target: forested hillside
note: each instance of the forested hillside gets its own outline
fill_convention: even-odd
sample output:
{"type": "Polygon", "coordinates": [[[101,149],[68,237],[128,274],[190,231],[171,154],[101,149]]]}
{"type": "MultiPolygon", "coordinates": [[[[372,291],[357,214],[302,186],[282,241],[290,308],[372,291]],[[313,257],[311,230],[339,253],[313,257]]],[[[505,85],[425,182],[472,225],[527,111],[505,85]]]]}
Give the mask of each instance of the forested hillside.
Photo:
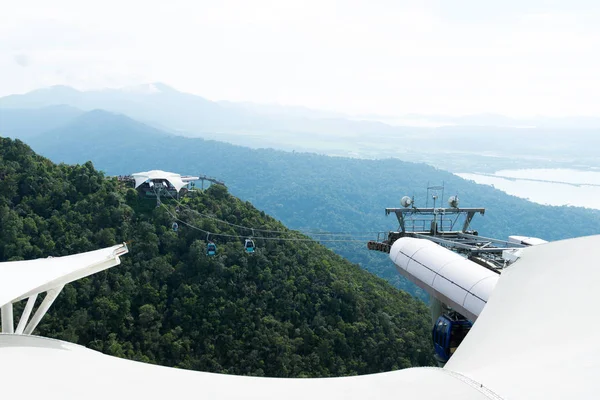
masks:
{"type": "MultiPolygon", "coordinates": [[[[445,181],[446,196],[458,194],[462,206],[487,208],[485,216],[476,216],[472,226],[485,236],[505,238],[510,234],[541,237],[550,240],[600,233],[600,212],[581,208],[542,206],[460,178],[452,174],[427,165],[404,162],[398,159],[368,160],[329,157],[315,154],[286,152],[267,149],[256,150],[214,141],[170,136],[125,117],[98,110],[83,115],[71,124],[31,139],[32,147],[52,160],[82,163],[92,159],[95,166],[109,174],[125,174],[153,169],[161,169],[180,173],[212,175],[224,180],[233,194],[249,201],[292,228],[310,230],[319,229],[336,232],[358,232],[397,230],[398,224],[394,216],[385,217],[384,207],[398,207],[401,196],[414,194],[417,206],[425,205],[425,187],[429,183],[438,185],[445,181]]],[[[324,243],[341,255],[410,292],[424,298],[424,293],[400,277],[385,254],[366,250],[366,240],[349,243],[324,243]]]]}
{"type": "Polygon", "coordinates": [[[252,255],[245,254],[238,229],[200,215],[209,215],[233,224],[285,232],[287,238],[307,239],[301,235],[289,231],[277,221],[229,194],[223,186],[213,186],[208,190],[191,194],[177,213],[174,203],[156,209],[155,201],[145,199],[113,178],[109,180],[89,162],[82,165],[57,165],[37,155],[22,142],[0,138],[0,261],[67,255],[129,241],[130,253],[122,257],[122,265],[67,286],[35,333],[76,342],[112,355],[171,366],[226,373],[274,376],[332,376],[370,373],[432,363],[428,316],[425,305],[311,241],[257,240],[257,252],[252,255]],[[216,238],[220,253],[214,257],[205,256],[206,235],[189,226],[233,236],[228,238],[216,238]],[[170,213],[185,221],[176,233],[172,228],[173,218],[170,213]]]}

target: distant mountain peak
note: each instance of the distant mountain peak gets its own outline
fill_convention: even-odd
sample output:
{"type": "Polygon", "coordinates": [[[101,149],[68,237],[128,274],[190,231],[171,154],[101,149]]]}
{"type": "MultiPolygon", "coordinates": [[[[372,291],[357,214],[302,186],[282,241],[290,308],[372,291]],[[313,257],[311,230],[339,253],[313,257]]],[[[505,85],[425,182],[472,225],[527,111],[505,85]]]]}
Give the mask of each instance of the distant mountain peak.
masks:
{"type": "Polygon", "coordinates": [[[16,96],[24,96],[33,94],[50,95],[73,95],[82,93],[82,92],[72,87],[65,85],[54,85],[52,86],[36,89],[23,95],[13,95],[16,96]]]}
{"type": "Polygon", "coordinates": [[[116,118],[126,120],[124,119],[130,120],[130,118],[122,114],[113,112],[107,111],[103,109],[94,109],[89,111],[88,111],[81,115],[80,118],[99,117],[105,117],[116,118]]]}
{"type": "Polygon", "coordinates": [[[165,84],[158,82],[148,83],[137,85],[125,87],[119,90],[123,92],[141,94],[155,94],[160,93],[175,92],[176,90],[172,88],[165,84]]]}
{"type": "Polygon", "coordinates": [[[159,82],[155,82],[150,84],[162,92],[176,92],[177,90],[166,84],[159,82]]]}
{"type": "Polygon", "coordinates": [[[82,114],[73,120],[72,123],[64,127],[67,130],[74,132],[93,132],[105,137],[110,137],[113,133],[117,133],[116,138],[123,140],[127,138],[141,138],[146,139],[151,138],[168,137],[172,135],[133,119],[123,114],[109,111],[102,109],[93,109],[82,114]]]}
{"type": "Polygon", "coordinates": [[[54,91],[71,92],[75,92],[80,93],[80,91],[72,87],[65,85],[52,85],[52,86],[45,88],[38,89],[38,90],[43,91],[54,91]]]}
{"type": "Polygon", "coordinates": [[[150,127],[123,114],[109,111],[102,109],[93,109],[82,114],[72,122],[75,124],[82,124],[84,125],[90,123],[100,124],[106,126],[117,124],[121,127],[124,125],[142,127],[152,130],[156,130],[154,128],[150,127]]]}

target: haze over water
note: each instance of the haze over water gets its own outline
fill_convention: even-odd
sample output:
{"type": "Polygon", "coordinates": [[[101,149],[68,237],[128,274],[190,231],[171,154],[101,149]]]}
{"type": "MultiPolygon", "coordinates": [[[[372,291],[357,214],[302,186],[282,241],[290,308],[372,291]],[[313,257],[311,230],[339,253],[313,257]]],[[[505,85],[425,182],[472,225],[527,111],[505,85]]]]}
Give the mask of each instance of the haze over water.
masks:
{"type": "Polygon", "coordinates": [[[566,205],[600,209],[600,172],[594,171],[583,171],[567,169],[523,169],[521,170],[500,170],[493,174],[469,173],[456,173],[462,178],[475,181],[476,183],[490,185],[509,194],[524,198],[536,203],[559,206],[566,205]]]}

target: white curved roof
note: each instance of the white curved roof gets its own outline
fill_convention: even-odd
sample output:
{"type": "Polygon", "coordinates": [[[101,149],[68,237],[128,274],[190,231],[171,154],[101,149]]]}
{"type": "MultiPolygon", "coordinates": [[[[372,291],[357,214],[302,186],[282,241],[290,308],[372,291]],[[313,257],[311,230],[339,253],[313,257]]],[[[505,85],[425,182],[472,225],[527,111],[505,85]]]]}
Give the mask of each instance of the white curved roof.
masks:
{"type": "Polygon", "coordinates": [[[342,399],[353,400],[384,399],[428,399],[457,398],[469,400],[486,400],[484,389],[457,374],[438,368],[418,368],[379,374],[341,378],[299,379],[264,378],[239,376],[192,371],[164,367],[111,357],[76,345],[56,340],[31,336],[0,335],[0,376],[10,382],[12,387],[27,387],[26,398],[37,399],[86,399],[90,400],[127,399],[163,400],[167,399],[246,400],[283,400],[342,399]]]}
{"type": "Polygon", "coordinates": [[[152,170],[145,172],[140,172],[132,174],[135,180],[135,186],[136,188],[145,182],[149,180],[160,179],[166,180],[174,186],[178,191],[188,183],[184,182],[180,174],[170,172],[166,172],[161,170],[152,170]]]}
{"type": "Polygon", "coordinates": [[[181,398],[278,400],[335,399],[397,399],[402,398],[435,399],[581,399],[596,398],[600,390],[600,346],[596,337],[600,324],[595,316],[598,287],[600,283],[600,236],[549,243],[523,249],[521,257],[502,274],[486,306],[471,331],[445,368],[416,368],[386,373],[342,378],[304,379],[285,379],[245,377],[179,370],[110,357],[66,342],[28,336],[0,335],[0,377],[13,388],[24,388],[25,398],[70,399],[142,398],[147,399],[181,398]]]}
{"type": "Polygon", "coordinates": [[[34,294],[45,292],[51,289],[82,278],[119,264],[120,262],[119,256],[128,252],[126,244],[122,244],[107,248],[79,254],[61,257],[21,261],[4,262],[0,263],[0,306],[26,298],[34,294]]]}
{"type": "Polygon", "coordinates": [[[600,331],[600,319],[596,317],[600,279],[600,235],[531,246],[521,250],[521,258],[503,272],[488,302],[471,331],[445,367],[466,375],[486,386],[493,388],[506,399],[587,399],[598,398],[600,390],[600,346],[598,335],[600,331]]]}

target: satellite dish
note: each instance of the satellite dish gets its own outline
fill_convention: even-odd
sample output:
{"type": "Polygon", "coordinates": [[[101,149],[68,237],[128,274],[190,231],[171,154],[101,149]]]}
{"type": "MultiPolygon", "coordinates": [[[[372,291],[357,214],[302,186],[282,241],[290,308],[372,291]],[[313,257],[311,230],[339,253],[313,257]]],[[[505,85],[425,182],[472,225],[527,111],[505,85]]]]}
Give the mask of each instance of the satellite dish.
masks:
{"type": "Polygon", "coordinates": [[[448,199],[448,203],[450,207],[454,208],[458,208],[459,204],[459,200],[458,196],[452,196],[448,199]]]}
{"type": "Polygon", "coordinates": [[[408,196],[403,196],[401,200],[401,205],[406,208],[412,205],[412,199],[408,196]]]}

